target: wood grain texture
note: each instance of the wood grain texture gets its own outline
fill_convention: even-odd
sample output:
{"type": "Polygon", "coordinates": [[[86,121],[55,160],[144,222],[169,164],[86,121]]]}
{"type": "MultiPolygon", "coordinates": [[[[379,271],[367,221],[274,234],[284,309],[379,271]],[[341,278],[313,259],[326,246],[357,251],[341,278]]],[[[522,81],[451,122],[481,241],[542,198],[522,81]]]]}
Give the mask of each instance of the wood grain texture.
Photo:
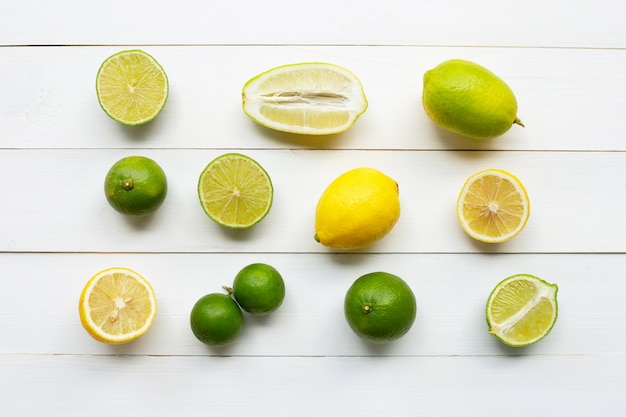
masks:
{"type": "Polygon", "coordinates": [[[0,260],[0,306],[0,333],[10,336],[3,339],[0,352],[11,354],[84,354],[276,356],[415,356],[596,355],[621,353],[626,339],[624,334],[614,330],[621,327],[626,308],[620,301],[626,289],[626,282],[621,278],[626,262],[622,256],[609,255],[463,254],[289,254],[121,254],[3,254],[0,260]],[[99,270],[123,265],[136,270],[152,283],[158,299],[157,319],[149,332],[136,342],[119,346],[106,346],[91,339],[80,325],[77,312],[80,291],[89,278],[99,270]],[[260,318],[247,315],[241,339],[223,348],[208,348],[194,339],[189,327],[189,312],[198,298],[210,292],[223,292],[221,285],[230,285],[239,269],[252,262],[266,262],[276,267],[286,280],[285,303],[272,315],[260,318]],[[559,318],[551,334],[539,343],[527,349],[507,349],[487,333],[485,306],[489,293],[500,280],[517,273],[529,273],[559,284],[559,318]],[[365,343],[352,333],[343,317],[343,299],[348,288],[361,274],[384,270],[404,278],[415,292],[418,308],[417,319],[411,331],[396,343],[380,346],[365,343]],[[26,304],[21,296],[36,288],[26,304]]]}
{"type": "Polygon", "coordinates": [[[621,415],[624,408],[620,382],[626,362],[623,355],[570,357],[522,356],[427,358],[319,358],[171,357],[33,356],[0,356],[3,409],[9,416],[25,417],[37,414],[76,416],[92,415],[99,417],[117,413],[142,416],[147,410],[156,415],[184,414],[190,416],[204,416],[208,413],[227,417],[245,415],[268,416],[285,415],[313,416],[324,415],[360,416],[365,412],[381,415],[392,413],[398,416],[467,415],[501,415],[525,417],[529,415],[567,416],[584,417],[600,411],[605,415],[621,415]],[[16,401],[17,398],[37,398],[37,401],[16,401]],[[88,409],[87,404],[100,404],[88,409]],[[103,402],[104,397],[112,403],[103,402]]]}
{"type": "Polygon", "coordinates": [[[400,187],[401,215],[397,225],[384,240],[361,251],[379,253],[518,252],[537,253],[562,252],[581,253],[605,252],[624,253],[624,241],[614,237],[626,235],[626,223],[622,222],[626,156],[623,152],[457,152],[278,150],[242,150],[263,165],[272,179],[275,190],[273,206],[268,216],[253,229],[241,231],[226,230],[211,221],[202,210],[197,195],[198,178],[204,167],[225,150],[125,150],[1,150],[0,185],[7,195],[18,195],[5,201],[0,219],[0,247],[8,251],[119,252],[330,252],[313,240],[316,204],[325,187],[341,173],[359,166],[375,167],[395,179],[400,187]],[[490,167],[505,169],[518,176],[527,189],[531,203],[531,218],[519,237],[500,245],[481,244],[464,235],[456,216],[456,200],[466,178],[475,172],[490,167]],[[138,219],[127,218],[112,210],[104,197],[103,184],[107,170],[118,159],[133,154],[148,156],[160,163],[168,177],[168,194],[162,208],[151,217],[138,219]]]}
{"type": "Polygon", "coordinates": [[[97,6],[80,1],[40,2],[29,0],[4,5],[0,18],[0,402],[0,416],[210,415],[223,416],[352,416],[368,414],[402,416],[626,416],[626,338],[625,334],[626,254],[626,147],[621,122],[626,104],[626,3],[608,0],[500,2],[444,0],[429,3],[320,0],[315,3],[233,1],[224,3],[186,0],[145,4],[114,0],[97,6]],[[303,61],[327,61],[349,68],[362,80],[370,108],[348,132],[330,137],[307,138],[270,131],[255,124],[241,111],[241,88],[249,78],[274,66],[303,61]],[[488,67],[513,87],[526,128],[514,127],[501,138],[476,143],[444,132],[429,121],[420,104],[423,72],[450,58],[468,58],[488,67]],[[313,241],[314,207],[328,182],[356,165],[376,167],[399,182],[402,214],[394,230],[378,244],[354,253],[332,251],[313,241]],[[112,347],[92,340],[80,325],[76,306],[82,286],[99,270],[114,266],[132,267],[153,283],[158,299],[158,315],[149,333],[133,343],[112,347]],[[272,263],[285,277],[287,294],[281,309],[264,318],[247,316],[242,337],[226,348],[210,348],[197,341],[189,329],[189,311],[197,299],[230,283],[241,267],[253,262],[272,263]],[[230,151],[251,155],[267,169],[275,186],[274,206],[263,222],[246,232],[219,228],[202,211],[195,191],[199,174],[213,158],[230,151]],[[156,121],[139,128],[125,128],[106,117],[95,98],[95,76],[102,61],[112,53],[138,46],[156,57],[168,73],[171,97],[156,121]],[[464,234],[455,216],[455,201],[466,177],[488,167],[506,169],[522,179],[531,200],[531,217],[523,233],[503,245],[478,244],[464,234]],[[488,334],[484,311],[488,294],[499,281],[515,273],[529,273],[558,284],[559,318],[548,338],[523,350],[507,348],[488,334]],[[415,325],[405,337],[385,347],[367,344],[350,331],[343,316],[343,296],[359,275],[384,270],[404,277],[416,294],[418,309],[415,325]],[[108,206],[103,193],[104,175],[113,162],[132,153],[153,157],[167,172],[170,192],[157,214],[142,220],[124,218],[108,206]]]}
{"type": "Polygon", "coordinates": [[[95,94],[95,76],[102,61],[121,47],[104,46],[100,47],[28,47],[0,48],[0,76],[0,120],[4,128],[2,148],[105,148],[276,149],[475,150],[615,151],[623,149],[623,136],[619,126],[626,95],[626,75],[622,50],[600,49],[384,47],[272,46],[153,46],[144,48],[160,62],[168,74],[170,93],[166,107],[155,121],[145,126],[133,128],[122,126],[107,117],[98,104],[95,94]],[[246,117],[241,108],[241,90],[245,82],[259,73],[278,65],[309,61],[331,62],[351,70],[361,79],[369,104],[367,111],[349,131],[339,135],[309,138],[277,132],[261,127],[246,117]],[[421,102],[423,73],[450,58],[470,59],[488,67],[507,82],[516,94],[520,116],[526,127],[514,126],[506,135],[491,141],[468,141],[450,134],[435,126],[425,114],[421,102]]]}
{"type": "Polygon", "coordinates": [[[329,0],[295,4],[290,0],[210,2],[191,0],[157,3],[147,7],[143,3],[112,0],[101,6],[78,0],[65,0],[61,3],[29,0],[6,4],[0,26],[0,42],[5,45],[164,44],[314,44],[472,46],[624,48],[626,40],[626,30],[623,24],[626,14],[626,4],[612,0],[583,0],[546,2],[541,0],[528,0],[523,3],[482,0],[469,3],[449,0],[416,4],[402,0],[389,0],[385,3],[369,0],[349,0],[340,2],[329,0]]]}

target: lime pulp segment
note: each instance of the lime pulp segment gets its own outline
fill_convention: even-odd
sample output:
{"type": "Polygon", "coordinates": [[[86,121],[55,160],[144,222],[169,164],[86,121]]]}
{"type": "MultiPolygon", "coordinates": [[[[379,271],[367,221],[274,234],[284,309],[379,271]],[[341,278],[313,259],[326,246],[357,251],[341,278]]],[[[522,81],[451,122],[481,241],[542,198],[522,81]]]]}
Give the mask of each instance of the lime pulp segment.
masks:
{"type": "Polygon", "coordinates": [[[102,64],[98,72],[96,80],[96,90],[99,102],[105,113],[115,120],[126,125],[141,125],[153,120],[163,109],[167,100],[169,88],[167,75],[159,63],[150,55],[140,50],[127,50],[115,54],[107,58],[102,64]]]}
{"type": "Polygon", "coordinates": [[[519,274],[508,278],[499,283],[492,292],[487,303],[487,320],[490,332],[505,344],[516,347],[526,346],[535,343],[543,338],[550,332],[556,321],[558,314],[557,294],[558,286],[547,282],[531,275],[519,274]]]}
{"type": "Polygon", "coordinates": [[[200,176],[198,186],[198,193],[201,205],[207,215],[220,225],[231,228],[248,228],[260,222],[268,213],[271,207],[273,198],[273,187],[270,177],[260,164],[248,157],[240,154],[231,153],[220,156],[208,164],[200,176]]]}

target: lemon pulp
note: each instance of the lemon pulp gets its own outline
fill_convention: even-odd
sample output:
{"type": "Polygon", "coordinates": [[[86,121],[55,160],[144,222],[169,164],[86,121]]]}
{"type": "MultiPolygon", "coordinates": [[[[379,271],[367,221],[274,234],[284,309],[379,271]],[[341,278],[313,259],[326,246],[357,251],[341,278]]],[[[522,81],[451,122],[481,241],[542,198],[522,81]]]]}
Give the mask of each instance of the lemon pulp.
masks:
{"type": "Polygon", "coordinates": [[[457,202],[457,215],[461,225],[468,235],[477,240],[489,243],[498,243],[506,241],[519,234],[526,224],[530,213],[530,204],[528,196],[524,187],[518,178],[508,172],[498,169],[487,169],[474,174],[467,179],[459,195],[457,202]]]}
{"type": "Polygon", "coordinates": [[[156,298],[150,283],[138,273],[127,268],[116,267],[101,271],[92,277],[85,286],[81,294],[79,304],[79,314],[82,325],[90,335],[99,341],[114,344],[125,343],[140,337],[150,328],[156,314],[156,298]]]}
{"type": "Polygon", "coordinates": [[[271,129],[287,132],[312,135],[325,135],[339,133],[351,127],[367,107],[367,101],[360,81],[352,72],[333,64],[316,62],[291,64],[273,68],[254,77],[244,84],[242,95],[243,110],[252,120],[271,129]]]}

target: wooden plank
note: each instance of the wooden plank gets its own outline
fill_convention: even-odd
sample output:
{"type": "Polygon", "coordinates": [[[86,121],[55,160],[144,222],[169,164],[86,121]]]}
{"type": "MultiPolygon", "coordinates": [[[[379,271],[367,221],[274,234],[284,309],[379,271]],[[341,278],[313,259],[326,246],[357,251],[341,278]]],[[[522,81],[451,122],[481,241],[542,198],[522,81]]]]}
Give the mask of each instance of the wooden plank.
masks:
{"type": "Polygon", "coordinates": [[[469,255],[402,255],[384,254],[374,255],[188,254],[184,255],[142,254],[0,254],[0,330],[0,354],[113,355],[291,357],[328,356],[369,357],[525,356],[615,355],[624,353],[626,335],[621,330],[626,307],[622,301],[626,283],[622,276],[626,266],[626,258],[621,255],[469,255]],[[150,331],[136,342],[118,346],[105,345],[92,339],[81,327],[77,309],[80,292],[89,278],[100,270],[115,266],[130,267],[145,276],[154,286],[158,302],[157,317],[150,331]],[[266,317],[245,316],[244,328],[239,339],[224,348],[209,348],[195,339],[189,327],[189,314],[194,303],[206,293],[223,292],[221,285],[230,285],[239,269],[252,262],[266,262],[281,271],[286,284],[286,300],[277,311],[266,317]],[[528,348],[516,349],[508,348],[489,335],[485,319],[485,303],[494,286],[504,278],[517,273],[530,273],[558,285],[559,317],[553,330],[545,339],[528,348]],[[343,314],[343,300],[348,287],[363,273],[386,271],[402,277],[412,288],[417,300],[417,318],[410,332],[398,341],[385,345],[373,345],[360,340],[348,327],[343,314]]]}
{"type": "Polygon", "coordinates": [[[626,14],[626,5],[622,2],[607,0],[550,1],[528,0],[522,5],[513,2],[489,1],[466,3],[450,0],[442,0],[419,5],[403,0],[388,0],[384,4],[374,1],[344,1],[320,0],[313,3],[294,4],[286,0],[275,0],[269,3],[248,1],[208,2],[189,0],[151,4],[113,0],[96,9],[93,5],[77,0],[66,0],[62,4],[30,0],[6,4],[1,15],[0,38],[1,45],[137,44],[319,44],[476,46],[621,48],[625,47],[626,31],[623,24],[626,14]]]}
{"type": "Polygon", "coordinates": [[[222,228],[210,220],[201,209],[197,195],[197,181],[202,170],[211,160],[225,152],[217,150],[130,150],[0,150],[0,186],[6,197],[0,219],[0,247],[3,251],[118,252],[314,252],[325,253],[330,251],[313,240],[315,209],[319,197],[328,184],[341,173],[359,166],[375,167],[395,179],[399,183],[402,209],[400,219],[389,236],[361,252],[425,253],[491,253],[514,252],[547,253],[624,252],[626,227],[623,217],[626,152],[571,152],[397,152],[294,150],[257,150],[243,152],[259,161],[267,170],[275,187],[274,203],[268,216],[252,229],[235,231],[222,228]],[[531,202],[531,217],[524,231],[512,240],[500,245],[480,244],[466,236],[458,223],[455,211],[457,196],[466,178],[473,173],[491,167],[506,169],[518,176],[527,188],[531,202]],[[133,153],[155,158],[168,175],[169,191],[164,204],[153,216],[137,219],[128,218],[114,211],[107,203],[103,191],[104,178],[112,163],[133,153]]]}
{"type": "Polygon", "coordinates": [[[254,47],[244,46],[152,47],[144,48],[158,59],[167,71],[170,82],[170,97],[163,113],[151,124],[137,128],[123,127],[107,117],[98,104],[94,86],[97,70],[106,57],[123,47],[104,47],[0,48],[0,123],[3,127],[2,148],[136,148],[305,149],[488,150],[625,150],[619,125],[626,94],[626,78],[621,50],[509,48],[358,47],[294,46],[254,47]],[[341,65],[355,72],[362,82],[369,102],[367,111],[348,132],[335,136],[310,138],[276,132],[256,125],[241,111],[241,88],[248,79],[274,66],[303,61],[326,61],[341,65]],[[527,127],[515,126],[501,138],[482,142],[461,138],[444,132],[427,117],[421,105],[422,77],[425,71],[450,58],[470,59],[489,68],[509,83],[519,101],[519,116],[527,127]]]}
{"type": "Polygon", "coordinates": [[[623,416],[626,412],[622,389],[625,383],[626,359],[624,355],[606,356],[573,356],[555,357],[535,356],[415,358],[331,358],[153,357],[0,355],[0,365],[4,371],[0,374],[0,408],[7,415],[18,417],[42,415],[84,416],[86,412],[93,416],[106,416],[114,414],[143,415],[148,412],[163,415],[203,416],[207,415],[232,416],[253,415],[257,416],[296,415],[304,417],[326,415],[361,416],[365,414],[405,416],[461,415],[554,416],[623,416]]]}

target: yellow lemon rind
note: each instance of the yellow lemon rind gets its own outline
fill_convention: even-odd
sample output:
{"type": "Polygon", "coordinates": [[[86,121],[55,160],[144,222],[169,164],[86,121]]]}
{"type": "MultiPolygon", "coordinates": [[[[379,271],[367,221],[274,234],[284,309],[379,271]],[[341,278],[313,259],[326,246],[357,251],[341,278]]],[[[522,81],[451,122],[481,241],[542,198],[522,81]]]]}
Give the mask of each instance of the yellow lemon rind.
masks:
{"type": "Polygon", "coordinates": [[[315,213],[315,232],[314,239],[324,246],[334,249],[345,250],[355,250],[365,248],[379,241],[389,234],[396,224],[400,216],[401,210],[398,183],[392,178],[376,169],[367,167],[358,167],[345,172],[333,180],[323,192],[318,201],[315,213]]]}

